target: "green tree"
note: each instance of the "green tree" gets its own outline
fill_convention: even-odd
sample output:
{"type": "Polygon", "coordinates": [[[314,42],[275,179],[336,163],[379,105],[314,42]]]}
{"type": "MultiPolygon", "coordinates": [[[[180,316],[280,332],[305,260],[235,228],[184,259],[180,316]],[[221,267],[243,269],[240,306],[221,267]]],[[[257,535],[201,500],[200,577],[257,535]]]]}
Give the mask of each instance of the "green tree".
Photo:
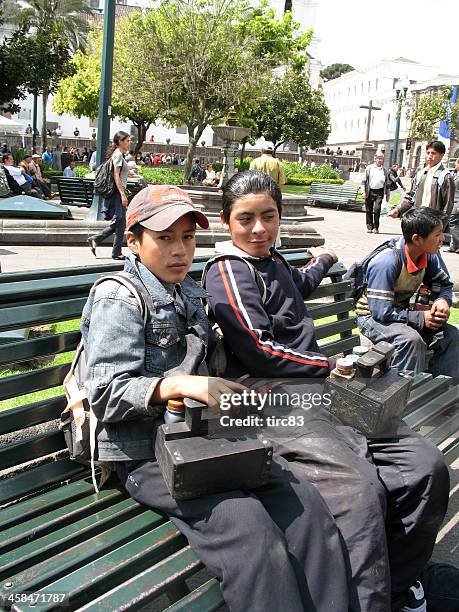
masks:
{"type": "MultiPolygon", "coordinates": [[[[137,46],[140,42],[131,37],[129,17],[118,20],[115,36],[112,99],[112,115],[131,122],[137,129],[136,153],[140,150],[148,129],[158,118],[158,112],[155,103],[154,92],[144,86],[144,63],[137,60],[137,46]]],[[[67,113],[80,117],[98,118],[102,53],[102,31],[90,33],[88,48],[84,51],[78,51],[72,60],[73,73],[59,83],[53,103],[53,110],[59,114],[67,113]]]]}
{"type": "Polygon", "coordinates": [[[431,92],[416,98],[413,107],[408,111],[411,112],[411,137],[417,140],[430,140],[438,135],[439,122],[448,118],[451,125],[456,129],[459,127],[459,103],[450,103],[452,86],[447,86],[431,92]]]}
{"type": "Polygon", "coordinates": [[[4,12],[5,20],[29,33],[26,40],[31,43],[31,48],[26,55],[30,65],[30,71],[33,76],[30,80],[28,90],[34,93],[41,93],[43,98],[42,130],[41,128],[43,146],[46,146],[46,106],[49,94],[54,92],[57,83],[69,70],[68,66],[72,52],[85,47],[89,28],[89,17],[93,12],[89,5],[88,0],[21,0],[20,4],[12,0],[5,0],[4,5],[4,12]]]}
{"type": "Polygon", "coordinates": [[[252,117],[257,126],[257,137],[263,136],[267,141],[271,141],[274,146],[274,153],[281,144],[288,140],[293,140],[300,146],[306,145],[316,148],[325,144],[330,131],[329,123],[330,119],[329,109],[326,105],[321,91],[313,88],[310,84],[308,75],[304,72],[289,70],[282,76],[276,76],[273,80],[269,89],[270,93],[263,98],[254,110],[252,117]]]}
{"type": "Polygon", "coordinates": [[[354,70],[354,67],[348,64],[335,63],[328,66],[321,70],[320,75],[324,81],[329,81],[337,78],[346,73],[354,70]]]}
{"type": "Polygon", "coordinates": [[[238,26],[244,34],[251,38],[250,48],[255,57],[262,57],[274,68],[281,65],[288,65],[299,72],[305,68],[309,60],[307,49],[311,41],[313,33],[311,28],[303,33],[299,32],[300,24],[294,21],[290,10],[285,12],[281,18],[277,18],[274,9],[270,8],[268,0],[262,0],[258,6],[249,8],[238,26]]]}
{"type": "Polygon", "coordinates": [[[14,113],[19,112],[20,108],[19,101],[25,98],[25,87],[28,77],[28,65],[26,57],[21,54],[19,49],[21,40],[24,36],[22,30],[17,30],[12,36],[4,39],[0,45],[0,82],[2,85],[0,88],[0,111],[14,113]]]}
{"type": "Polygon", "coordinates": [[[248,23],[253,10],[245,0],[169,0],[143,15],[134,15],[132,19],[132,31],[142,43],[145,87],[155,92],[155,98],[162,120],[170,125],[186,125],[189,141],[184,174],[188,178],[196,147],[206,126],[220,121],[228,112],[231,107],[243,108],[246,101],[258,98],[267,85],[271,69],[283,61],[285,53],[280,57],[273,45],[271,52],[263,55],[257,46],[257,36],[252,27],[244,27],[243,23],[248,23]]]}

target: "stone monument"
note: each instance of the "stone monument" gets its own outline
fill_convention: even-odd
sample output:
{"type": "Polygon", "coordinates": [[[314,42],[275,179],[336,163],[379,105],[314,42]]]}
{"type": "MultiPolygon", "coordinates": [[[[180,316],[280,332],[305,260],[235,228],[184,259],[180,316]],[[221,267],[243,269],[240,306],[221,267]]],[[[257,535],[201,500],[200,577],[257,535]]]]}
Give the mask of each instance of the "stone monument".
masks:
{"type": "Polygon", "coordinates": [[[240,144],[244,138],[250,134],[250,128],[243,127],[238,125],[236,114],[233,107],[230,111],[226,124],[211,126],[217,137],[223,140],[224,144],[222,148],[223,164],[220,181],[218,187],[220,188],[224,186],[235,173],[235,160],[240,144]]]}

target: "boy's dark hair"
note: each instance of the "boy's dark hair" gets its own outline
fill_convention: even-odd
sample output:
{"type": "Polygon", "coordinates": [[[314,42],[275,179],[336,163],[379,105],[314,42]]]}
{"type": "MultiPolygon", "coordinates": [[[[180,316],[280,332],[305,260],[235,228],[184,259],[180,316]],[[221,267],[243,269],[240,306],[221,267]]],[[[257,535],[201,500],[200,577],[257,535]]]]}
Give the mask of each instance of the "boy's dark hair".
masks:
{"type": "Polygon", "coordinates": [[[2,155],[2,162],[5,163],[10,156],[11,156],[13,155],[9,152],[8,152],[2,155]]]}
{"type": "Polygon", "coordinates": [[[253,170],[236,173],[228,182],[223,189],[222,199],[223,217],[225,222],[228,223],[233,205],[236,200],[246,195],[253,193],[265,193],[271,197],[276,204],[280,218],[282,211],[282,193],[277,183],[268,175],[262,172],[253,170]]]}
{"type": "Polygon", "coordinates": [[[446,217],[446,216],[442,211],[433,209],[426,207],[415,207],[410,210],[402,217],[401,224],[402,233],[406,243],[412,243],[412,238],[415,233],[423,238],[426,238],[435,228],[442,224],[446,217]]]}
{"type": "Polygon", "coordinates": [[[426,151],[430,148],[434,149],[437,152],[443,155],[445,154],[446,150],[446,148],[443,142],[437,140],[433,140],[428,143],[426,147],[426,151]]]}
{"type": "Polygon", "coordinates": [[[142,237],[144,231],[144,227],[139,223],[137,223],[128,231],[130,231],[135,235],[136,239],[140,241],[142,237]]]}

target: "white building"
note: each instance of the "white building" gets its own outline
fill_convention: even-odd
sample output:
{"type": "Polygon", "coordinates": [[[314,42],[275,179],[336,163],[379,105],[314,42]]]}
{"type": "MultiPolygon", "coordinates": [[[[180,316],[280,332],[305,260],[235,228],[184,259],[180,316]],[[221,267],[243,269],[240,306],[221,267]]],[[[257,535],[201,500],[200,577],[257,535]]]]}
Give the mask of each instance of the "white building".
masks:
{"type": "MultiPolygon", "coordinates": [[[[66,114],[59,116],[52,110],[52,98],[50,95],[47,106],[47,125],[50,130],[60,125],[64,136],[72,136],[77,126],[81,137],[89,138],[93,129],[97,127],[97,120],[92,121],[87,118],[78,118],[66,114]]],[[[279,17],[286,10],[292,10],[294,20],[299,22],[303,31],[314,26],[317,6],[317,0],[269,0],[279,17]]],[[[188,144],[188,138],[185,126],[178,126],[174,128],[168,128],[161,124],[158,124],[150,127],[146,139],[147,143],[153,134],[156,143],[164,143],[168,139],[175,144],[188,144]]],[[[21,102],[21,111],[11,117],[13,120],[21,122],[25,128],[32,123],[32,113],[33,99],[31,95],[25,100],[21,102]]],[[[117,14],[130,13],[130,7],[139,6],[147,7],[151,5],[151,0],[117,0],[117,14]]],[[[311,57],[310,65],[311,81],[314,86],[318,86],[321,63],[311,57]]],[[[111,123],[111,134],[121,129],[131,133],[131,125],[114,118],[111,123]]],[[[201,139],[207,146],[212,145],[214,141],[214,135],[211,127],[206,127],[201,139]]],[[[41,131],[42,100],[39,96],[37,114],[37,127],[41,131]]],[[[103,10],[104,0],[89,0],[92,8],[103,10]]],[[[313,55],[317,41],[314,39],[308,51],[313,55]]]]}
{"type": "MultiPolygon", "coordinates": [[[[424,65],[405,58],[399,58],[392,60],[383,60],[347,73],[336,79],[326,82],[323,86],[326,102],[331,112],[331,131],[327,144],[333,147],[340,146],[342,150],[353,149],[364,141],[367,133],[368,109],[360,108],[362,106],[368,106],[370,102],[381,109],[372,111],[369,140],[377,145],[378,150],[386,152],[386,162],[390,159],[394,144],[397,116],[397,109],[395,85],[400,80],[408,85],[407,98],[408,104],[414,91],[423,90],[429,87],[459,83],[459,75],[443,75],[437,67],[424,65]]],[[[406,155],[405,146],[409,131],[409,107],[404,107],[400,115],[400,139],[398,161],[407,167],[409,155],[406,155]]]]}

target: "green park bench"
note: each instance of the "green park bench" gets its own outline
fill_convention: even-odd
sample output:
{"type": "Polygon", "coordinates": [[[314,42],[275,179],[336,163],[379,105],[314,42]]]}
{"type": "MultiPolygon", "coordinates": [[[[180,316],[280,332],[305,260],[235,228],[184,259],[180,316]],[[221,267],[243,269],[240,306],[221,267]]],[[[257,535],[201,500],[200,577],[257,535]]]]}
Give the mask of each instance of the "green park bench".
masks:
{"type": "Polygon", "coordinates": [[[357,202],[357,197],[360,187],[356,185],[344,185],[321,183],[312,183],[309,192],[306,196],[310,203],[315,206],[316,205],[336,207],[337,211],[342,208],[357,210],[362,210],[363,206],[363,202],[357,202]]]}
{"type": "MultiPolygon", "coordinates": [[[[95,495],[88,469],[69,460],[57,421],[66,403],[60,387],[80,337],[79,330],[0,345],[0,366],[5,370],[10,364],[34,358],[67,354],[65,362],[55,365],[38,365],[29,372],[3,375],[0,379],[0,398],[7,407],[0,412],[0,609],[9,609],[8,597],[12,596],[15,611],[60,609],[50,594],[66,593],[69,610],[105,610],[140,609],[154,604],[156,608],[170,611],[216,610],[223,602],[218,581],[209,574],[176,527],[164,516],[135,502],[115,481],[110,481],[95,495]],[[48,399],[26,399],[23,405],[8,408],[7,401],[47,389],[55,390],[48,399]],[[39,600],[33,607],[13,596],[25,592],[38,593],[39,600]]],[[[102,275],[121,268],[120,264],[113,264],[40,272],[3,274],[0,289],[0,331],[79,319],[92,283],[102,275]]],[[[416,376],[405,420],[440,445],[449,463],[459,455],[459,444],[454,435],[459,427],[456,405],[458,397],[457,387],[452,387],[448,377],[416,376]]],[[[308,301],[309,310],[316,323],[316,332],[324,352],[329,356],[349,351],[360,342],[355,333],[355,317],[351,316],[352,301],[344,296],[350,285],[343,278],[344,266],[337,262],[308,301]],[[336,319],[332,322],[322,320],[332,315],[336,319]]],[[[304,253],[284,251],[285,257],[295,266],[308,261],[304,253]]],[[[197,257],[189,274],[199,281],[206,257],[197,257]]]]}
{"type": "Polygon", "coordinates": [[[82,178],[73,178],[60,176],[56,176],[55,180],[57,184],[61,203],[79,206],[91,207],[94,195],[93,182],[82,178]]]}

